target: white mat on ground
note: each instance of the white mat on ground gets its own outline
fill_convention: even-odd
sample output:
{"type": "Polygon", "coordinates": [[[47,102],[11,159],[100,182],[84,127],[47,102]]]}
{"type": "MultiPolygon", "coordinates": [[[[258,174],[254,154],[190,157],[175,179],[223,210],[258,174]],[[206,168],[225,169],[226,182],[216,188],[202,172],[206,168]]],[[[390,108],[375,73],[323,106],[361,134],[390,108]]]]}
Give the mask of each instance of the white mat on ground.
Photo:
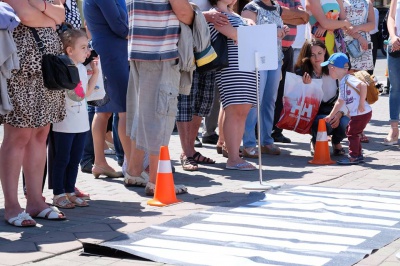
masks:
{"type": "Polygon", "coordinates": [[[101,246],[123,251],[154,261],[179,265],[339,265],[352,265],[378,249],[400,237],[400,193],[372,190],[363,190],[341,189],[311,186],[299,186],[295,187],[284,187],[279,190],[266,194],[264,199],[260,200],[260,193],[250,193],[248,203],[241,202],[237,207],[220,207],[171,221],[158,226],[154,226],[109,242],[102,243],[101,246]]]}

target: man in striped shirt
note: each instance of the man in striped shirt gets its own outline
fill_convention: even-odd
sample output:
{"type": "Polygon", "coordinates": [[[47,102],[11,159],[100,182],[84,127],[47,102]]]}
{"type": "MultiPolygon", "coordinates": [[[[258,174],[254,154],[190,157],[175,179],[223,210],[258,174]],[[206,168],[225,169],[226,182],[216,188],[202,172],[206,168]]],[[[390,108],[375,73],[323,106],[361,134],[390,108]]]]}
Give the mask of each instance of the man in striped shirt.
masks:
{"type": "MultiPolygon", "coordinates": [[[[179,21],[191,26],[194,16],[193,9],[187,0],[127,0],[127,7],[129,18],[128,52],[130,63],[130,76],[127,97],[127,133],[132,140],[127,173],[124,181],[126,185],[146,185],[145,191],[148,196],[154,194],[154,185],[156,181],[159,151],[161,146],[168,146],[171,134],[173,130],[175,118],[177,111],[177,100],[180,77],[178,61],[178,50],[177,45],[180,32],[179,21]],[[150,156],[150,177],[143,173],[143,160],[145,150],[150,156]]],[[[186,192],[186,188],[182,186],[175,186],[176,193],[186,192]]]]}

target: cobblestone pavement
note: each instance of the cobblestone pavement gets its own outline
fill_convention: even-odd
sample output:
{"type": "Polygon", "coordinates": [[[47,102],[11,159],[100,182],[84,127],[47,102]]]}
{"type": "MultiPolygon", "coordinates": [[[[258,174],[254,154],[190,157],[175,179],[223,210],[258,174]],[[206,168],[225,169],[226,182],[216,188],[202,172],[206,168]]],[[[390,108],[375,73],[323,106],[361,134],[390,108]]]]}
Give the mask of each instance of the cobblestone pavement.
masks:
{"type": "MultiPolygon", "coordinates": [[[[213,145],[205,145],[198,150],[205,155],[218,161],[215,165],[201,166],[198,172],[184,172],[178,162],[180,151],[179,137],[174,133],[169,147],[172,163],[176,166],[175,183],[187,185],[190,193],[178,196],[184,203],[162,208],[147,206],[146,201],[150,198],[145,196],[143,188],[124,188],[122,179],[96,179],[91,175],[79,172],[77,186],[91,194],[90,208],[78,208],[64,211],[70,220],[58,222],[39,220],[37,227],[23,229],[10,226],[0,221],[0,265],[20,265],[24,264],[49,265],[162,265],[154,262],[107,257],[83,254],[81,241],[98,243],[157,224],[228,203],[247,197],[249,192],[240,188],[246,183],[258,180],[258,171],[244,172],[225,170],[225,158],[217,154],[213,145]]],[[[388,98],[385,94],[373,106],[373,117],[365,131],[371,142],[363,145],[367,163],[359,166],[349,166],[327,165],[323,166],[311,165],[307,163],[310,158],[309,146],[310,136],[284,131],[284,134],[292,139],[292,144],[278,144],[282,150],[281,156],[264,155],[262,159],[264,180],[293,185],[318,185],[341,188],[367,189],[371,188],[394,191],[400,191],[400,157],[399,146],[389,147],[382,145],[382,140],[389,130],[388,119],[388,98]]],[[[400,248],[400,240],[397,240],[359,262],[357,266],[378,265],[392,266],[400,264],[395,255],[400,248]]],[[[385,59],[378,59],[376,73],[379,79],[385,83],[385,59]]],[[[4,215],[4,196],[0,192],[0,218],[4,215]]],[[[52,192],[46,188],[43,195],[51,202],[52,192]]],[[[111,157],[107,160],[113,167],[118,168],[116,161],[111,157]]],[[[25,199],[20,188],[19,200],[25,206],[25,199]]],[[[3,129],[0,125],[0,143],[3,135],[3,129]]]]}

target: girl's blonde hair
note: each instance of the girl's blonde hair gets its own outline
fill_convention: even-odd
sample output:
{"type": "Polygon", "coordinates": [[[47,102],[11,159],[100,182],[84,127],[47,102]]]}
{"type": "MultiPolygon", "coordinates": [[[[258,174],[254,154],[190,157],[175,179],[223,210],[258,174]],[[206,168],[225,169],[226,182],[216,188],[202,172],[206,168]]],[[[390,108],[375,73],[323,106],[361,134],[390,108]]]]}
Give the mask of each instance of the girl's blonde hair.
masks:
{"type": "Polygon", "coordinates": [[[88,38],[86,34],[83,30],[71,28],[73,27],[67,26],[67,29],[63,31],[60,35],[61,41],[63,45],[63,50],[65,54],[66,52],[67,47],[73,47],[73,46],[77,39],[81,37],[85,37],[88,38]]]}

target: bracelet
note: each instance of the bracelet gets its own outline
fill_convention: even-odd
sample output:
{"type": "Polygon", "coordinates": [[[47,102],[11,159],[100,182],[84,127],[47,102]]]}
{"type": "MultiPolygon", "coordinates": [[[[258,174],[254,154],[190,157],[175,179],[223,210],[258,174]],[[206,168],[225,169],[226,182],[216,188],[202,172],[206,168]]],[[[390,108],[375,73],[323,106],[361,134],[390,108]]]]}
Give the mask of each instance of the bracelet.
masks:
{"type": "Polygon", "coordinates": [[[43,0],[44,6],[44,10],[41,12],[44,13],[46,11],[47,7],[47,5],[46,0],[43,0]]]}

